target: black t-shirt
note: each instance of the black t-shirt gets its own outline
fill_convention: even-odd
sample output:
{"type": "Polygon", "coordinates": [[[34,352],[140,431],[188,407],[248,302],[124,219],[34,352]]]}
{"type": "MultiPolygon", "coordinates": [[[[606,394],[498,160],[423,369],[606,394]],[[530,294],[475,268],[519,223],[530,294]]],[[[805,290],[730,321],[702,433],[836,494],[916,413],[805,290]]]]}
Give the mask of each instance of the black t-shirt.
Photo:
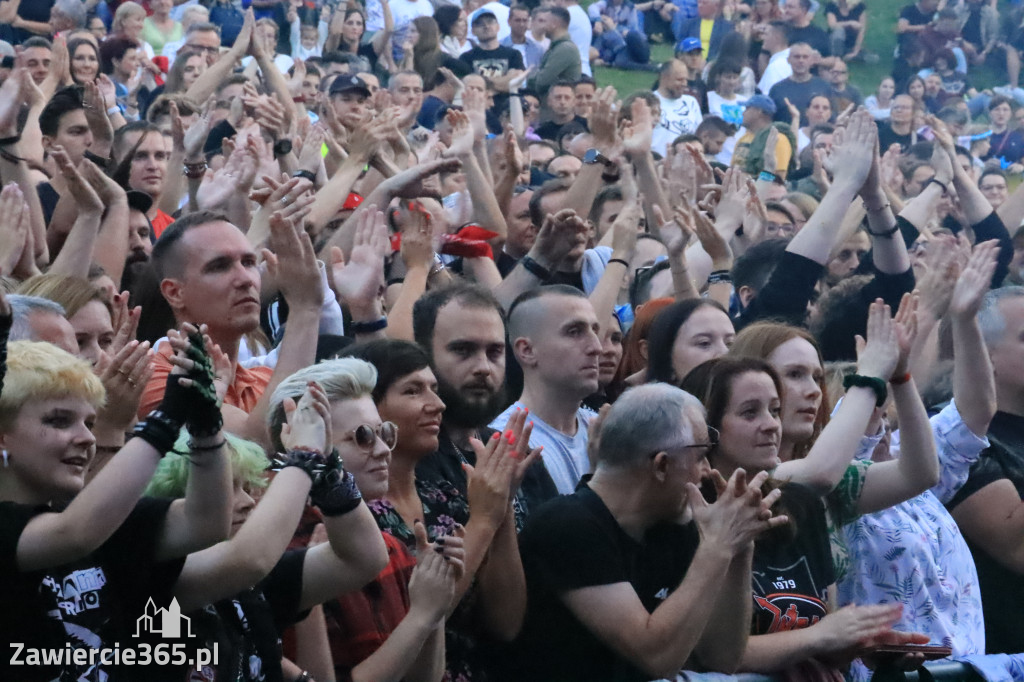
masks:
{"type": "Polygon", "coordinates": [[[695,525],[662,524],[648,531],[643,543],[638,543],[624,532],[598,495],[583,483],[573,495],[556,498],[534,512],[519,539],[528,591],[528,608],[523,630],[515,646],[517,654],[513,663],[521,668],[510,672],[509,679],[564,682],[601,680],[605,682],[640,682],[650,679],[649,675],[612,650],[576,619],[559,597],[562,593],[586,587],[626,583],[632,585],[647,611],[653,612],[683,580],[699,543],[699,536],[695,525]]]}
{"type": "MultiPolygon", "coordinates": [[[[900,12],[899,19],[904,19],[912,26],[921,26],[929,24],[932,20],[934,13],[925,13],[920,10],[915,3],[904,7],[900,12]]],[[[905,46],[910,37],[919,35],[919,33],[910,32],[898,35],[901,48],[905,46]]]]}
{"type": "Polygon", "coordinates": [[[519,51],[513,48],[500,46],[492,50],[486,50],[477,46],[459,56],[459,59],[463,62],[474,72],[486,78],[492,78],[506,75],[511,70],[524,70],[524,65],[522,55],[519,51]]]}
{"type": "Polygon", "coordinates": [[[785,101],[787,99],[803,116],[810,104],[812,97],[822,94],[828,95],[831,91],[831,87],[827,82],[820,78],[812,76],[809,80],[802,82],[795,81],[791,78],[786,78],[771,87],[769,94],[776,106],[776,113],[773,120],[791,124],[791,117],[785,101]]]}
{"type": "MultiPolygon", "coordinates": [[[[1024,650],[1024,578],[1004,566],[965,535],[968,545],[972,552],[979,578],[985,626],[986,653],[1018,653],[1024,650]]],[[[992,483],[1005,479],[1011,481],[1024,501],[1024,418],[998,411],[990,424],[988,435],[990,445],[971,468],[968,480],[946,507],[951,510],[978,491],[992,483]]]]}
{"type": "Polygon", "coordinates": [[[837,3],[831,2],[826,4],[825,9],[826,16],[831,13],[835,16],[837,20],[841,22],[846,21],[859,21],[861,16],[865,10],[865,7],[861,2],[851,6],[848,5],[846,14],[843,14],[837,3]]]}
{"type": "Polygon", "coordinates": [[[752,573],[754,607],[751,633],[758,635],[805,628],[814,624],[826,615],[827,588],[835,581],[824,505],[820,497],[804,486],[792,483],[784,485],[782,498],[776,506],[777,510],[785,509],[792,522],[790,526],[775,530],[758,541],[754,552],[752,573]],[[798,529],[794,537],[792,528],[798,529]]]}
{"type": "Polygon", "coordinates": [[[44,219],[46,225],[49,225],[58,202],[61,197],[47,180],[37,185],[37,192],[40,202],[44,219]]]}
{"type": "Polygon", "coordinates": [[[582,127],[584,131],[589,131],[587,119],[577,115],[572,120],[562,124],[550,120],[540,125],[534,132],[542,139],[553,141],[557,144],[562,133],[563,128],[576,124],[582,127]]]}
{"type": "Polygon", "coordinates": [[[789,44],[794,45],[798,43],[805,43],[817,51],[823,57],[831,55],[831,47],[829,35],[821,28],[813,24],[801,28],[789,27],[789,44]]]}
{"type": "MultiPolygon", "coordinates": [[[[38,514],[53,510],[6,502],[0,503],[0,582],[4,587],[0,600],[0,640],[5,644],[24,643],[27,648],[62,649],[67,644],[73,649],[89,649],[133,644],[137,622],[145,613],[150,598],[158,608],[167,608],[173,596],[173,588],[185,558],[156,563],[154,556],[170,502],[165,499],[142,498],[125,521],[111,537],[94,552],[77,562],[41,571],[21,572],[16,565],[17,544],[26,525],[38,514]]],[[[117,680],[136,671],[130,667],[120,671],[112,667],[80,666],[73,663],[55,666],[10,668],[10,652],[0,658],[0,680],[49,680],[97,682],[104,679],[117,680]]]]}
{"type": "Polygon", "coordinates": [[[218,665],[205,667],[188,677],[189,669],[179,666],[165,666],[149,675],[146,682],[176,682],[182,680],[209,682],[283,682],[281,663],[282,651],[280,633],[304,617],[307,613],[299,611],[302,587],[302,572],[307,549],[286,551],[267,577],[255,587],[244,591],[231,599],[226,599],[189,614],[194,638],[186,644],[191,648],[202,647],[212,650],[216,644],[218,655],[218,665]]]}
{"type": "Polygon", "coordinates": [[[902,152],[906,152],[913,142],[913,131],[906,134],[899,134],[894,131],[888,121],[880,121],[878,124],[878,136],[880,149],[883,153],[893,144],[899,144],[901,148],[902,152]]]}
{"type": "Polygon", "coordinates": [[[979,49],[983,49],[982,41],[981,26],[982,6],[967,3],[968,17],[961,31],[961,37],[967,42],[972,44],[979,49]]]}

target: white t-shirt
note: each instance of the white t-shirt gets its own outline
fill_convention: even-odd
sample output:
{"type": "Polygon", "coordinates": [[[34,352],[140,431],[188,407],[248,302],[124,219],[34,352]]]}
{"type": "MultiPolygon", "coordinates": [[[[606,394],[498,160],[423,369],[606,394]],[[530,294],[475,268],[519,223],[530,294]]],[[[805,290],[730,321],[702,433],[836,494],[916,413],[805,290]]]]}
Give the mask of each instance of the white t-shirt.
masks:
{"type": "Polygon", "coordinates": [[[411,22],[416,18],[422,16],[432,16],[434,11],[433,6],[429,0],[395,0],[390,6],[396,30],[402,30],[411,22]]]}
{"type": "Polygon", "coordinates": [[[728,166],[737,142],[745,132],[742,123],[744,105],[748,98],[736,94],[732,100],[725,99],[715,91],[709,91],[707,95],[710,114],[718,116],[727,122],[737,126],[737,132],[726,140],[720,153],[714,158],[728,166]]]}
{"type": "Polygon", "coordinates": [[[703,119],[699,103],[693,96],[683,95],[676,99],[668,99],[658,91],[654,91],[661,104],[661,119],[653,131],[652,146],[653,150],[664,156],[668,145],[681,134],[693,134],[703,119]]]}
{"type": "Polygon", "coordinates": [[[582,74],[592,76],[589,50],[591,45],[593,34],[592,24],[585,10],[579,4],[573,4],[567,8],[570,15],[570,24],[568,29],[572,42],[576,44],[580,53],[582,74]]]}
{"type": "Polygon", "coordinates": [[[792,68],[788,62],[788,58],[790,50],[788,48],[772,55],[758,84],[758,89],[764,94],[768,94],[772,86],[788,77],[792,76],[792,68]]]}

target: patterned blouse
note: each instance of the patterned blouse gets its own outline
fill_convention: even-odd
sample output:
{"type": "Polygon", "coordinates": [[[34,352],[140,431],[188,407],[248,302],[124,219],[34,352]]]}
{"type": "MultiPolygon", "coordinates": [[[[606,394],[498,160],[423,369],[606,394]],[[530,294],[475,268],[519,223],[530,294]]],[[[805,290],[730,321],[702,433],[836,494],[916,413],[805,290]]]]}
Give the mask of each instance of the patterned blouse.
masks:
{"type": "MultiPolygon", "coordinates": [[[[840,604],[869,604],[900,603],[904,606],[899,628],[929,634],[932,644],[952,647],[954,657],[985,652],[985,642],[981,598],[974,561],[957,525],[943,506],[966,481],[970,467],[988,445],[987,439],[973,434],[964,423],[953,402],[930,419],[941,466],[940,482],[929,491],[888,509],[863,516],[842,530],[850,549],[850,569],[838,585],[840,604]]],[[[859,459],[870,457],[883,434],[863,439],[857,455],[859,459]]],[[[857,664],[852,671],[854,680],[868,680],[871,672],[857,664]]],[[[891,453],[899,455],[899,431],[892,433],[891,453]]]]}
{"type": "MultiPolygon", "coordinates": [[[[471,587],[447,621],[445,627],[446,669],[443,682],[464,682],[486,679],[481,669],[474,661],[477,644],[475,636],[471,634],[474,628],[471,616],[475,599],[475,589],[471,587]]],[[[440,477],[428,479],[417,475],[416,488],[423,507],[423,520],[430,540],[453,534],[457,524],[466,525],[469,519],[469,508],[468,501],[451,482],[440,477]]],[[[385,498],[370,502],[369,507],[382,531],[399,538],[414,555],[416,542],[413,530],[408,527],[395,508],[385,498]]]]}

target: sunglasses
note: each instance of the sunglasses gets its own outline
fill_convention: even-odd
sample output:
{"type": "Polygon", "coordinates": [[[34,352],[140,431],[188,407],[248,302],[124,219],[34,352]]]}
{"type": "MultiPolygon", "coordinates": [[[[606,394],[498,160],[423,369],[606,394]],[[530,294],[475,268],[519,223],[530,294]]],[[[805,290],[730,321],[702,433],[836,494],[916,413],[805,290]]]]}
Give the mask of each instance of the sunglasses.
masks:
{"type": "Polygon", "coordinates": [[[393,450],[397,443],[398,427],[389,420],[381,424],[379,428],[375,429],[367,424],[362,424],[348,433],[346,438],[354,441],[357,447],[366,452],[373,452],[378,438],[386,445],[389,450],[393,450]]]}

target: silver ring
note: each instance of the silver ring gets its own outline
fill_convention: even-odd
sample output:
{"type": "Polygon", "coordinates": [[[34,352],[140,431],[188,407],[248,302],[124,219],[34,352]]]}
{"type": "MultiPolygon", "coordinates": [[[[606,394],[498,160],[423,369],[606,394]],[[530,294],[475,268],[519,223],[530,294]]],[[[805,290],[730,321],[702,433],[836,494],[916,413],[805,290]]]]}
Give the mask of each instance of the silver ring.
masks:
{"type": "Polygon", "coordinates": [[[283,206],[287,206],[290,200],[288,196],[286,194],[280,201],[281,205],[283,206]]]}

